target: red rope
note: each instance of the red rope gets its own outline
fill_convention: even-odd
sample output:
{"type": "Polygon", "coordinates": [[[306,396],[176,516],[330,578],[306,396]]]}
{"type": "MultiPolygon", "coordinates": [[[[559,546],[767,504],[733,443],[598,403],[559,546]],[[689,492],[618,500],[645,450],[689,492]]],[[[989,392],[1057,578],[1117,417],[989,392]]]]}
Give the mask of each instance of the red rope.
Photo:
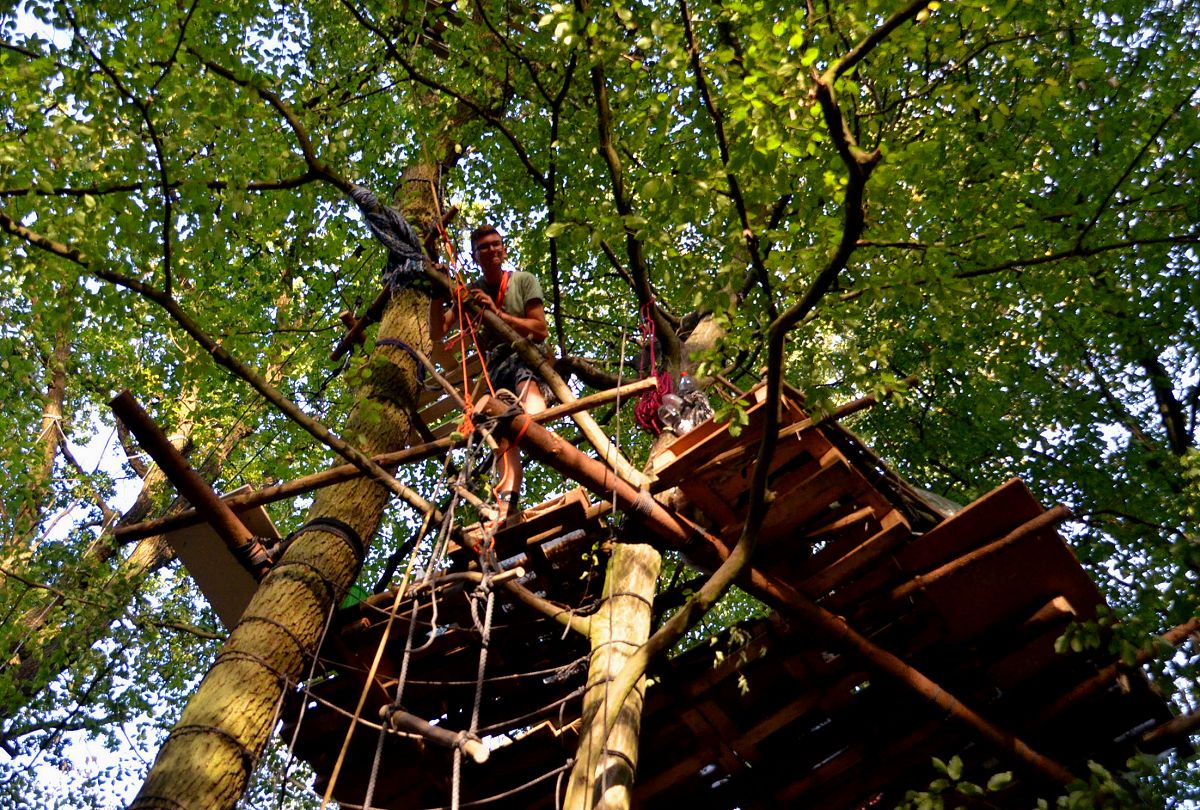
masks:
{"type": "Polygon", "coordinates": [[[663,396],[672,392],[674,384],[669,373],[658,371],[655,346],[656,340],[653,312],[654,303],[652,299],[640,309],[641,322],[640,326],[643,364],[641,370],[643,380],[654,374],[657,378],[658,383],[656,388],[643,393],[635,409],[635,421],[639,427],[658,436],[665,427],[660,418],[658,412],[663,396]],[[644,363],[648,348],[649,358],[649,373],[644,363]]]}

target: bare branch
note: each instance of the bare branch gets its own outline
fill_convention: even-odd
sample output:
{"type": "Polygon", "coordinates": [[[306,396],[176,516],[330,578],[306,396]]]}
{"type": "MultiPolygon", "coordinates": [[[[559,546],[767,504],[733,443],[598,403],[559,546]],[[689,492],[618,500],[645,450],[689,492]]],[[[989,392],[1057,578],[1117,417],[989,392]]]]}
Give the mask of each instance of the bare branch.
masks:
{"type": "Polygon", "coordinates": [[[1081,250],[1084,239],[1095,226],[1115,195],[1145,156],[1150,147],[1155,143],[1169,122],[1175,118],[1183,109],[1191,103],[1194,96],[1194,90],[1189,90],[1166,116],[1165,115],[1153,132],[1147,139],[1126,168],[1109,190],[1098,206],[1092,217],[1078,235],[1075,245],[1075,250],[1081,250]]]}
{"type": "Polygon", "coordinates": [[[742,237],[750,256],[751,263],[759,285],[764,291],[767,313],[772,321],[778,316],[769,275],[760,248],[758,235],[751,225],[747,208],[737,176],[730,170],[730,149],[724,125],[724,113],[718,109],[712,95],[700,56],[700,52],[692,26],[687,0],[679,0],[680,14],[686,38],[690,64],[696,85],[704,106],[714,127],[721,161],[730,195],[737,210],[742,228],[742,237]]]}

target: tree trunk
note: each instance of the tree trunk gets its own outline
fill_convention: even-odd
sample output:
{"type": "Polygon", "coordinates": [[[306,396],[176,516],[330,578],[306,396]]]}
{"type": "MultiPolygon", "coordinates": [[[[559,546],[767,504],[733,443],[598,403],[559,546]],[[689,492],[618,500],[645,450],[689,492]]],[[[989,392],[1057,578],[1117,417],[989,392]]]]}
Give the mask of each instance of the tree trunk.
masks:
{"type": "MultiPolygon", "coordinates": [[[[638,756],[638,738],[645,694],[645,677],[641,679],[622,707],[615,726],[610,730],[603,752],[592,752],[591,724],[604,721],[609,684],[633,652],[649,638],[653,614],[653,604],[662,555],[651,545],[622,543],[617,546],[610,561],[606,579],[604,604],[590,623],[590,636],[592,653],[582,715],[579,748],[568,785],[564,810],[627,810],[630,806],[638,756]],[[588,768],[588,761],[597,762],[596,768],[588,768]]],[[[684,371],[694,371],[691,355],[713,348],[725,333],[710,316],[700,322],[681,349],[684,371]]],[[[651,459],[676,440],[673,433],[665,432],[654,441],[650,454],[651,459]]],[[[656,499],[666,504],[676,495],[673,489],[659,494],[656,499]]]]}
{"type": "MultiPolygon", "coordinates": [[[[315,529],[300,533],[262,583],[160,751],[132,808],[203,809],[232,807],[242,795],[256,761],[270,735],[282,694],[301,677],[306,662],[316,653],[328,613],[355,580],[364,551],[335,531],[315,529]]],[[[379,346],[371,359],[371,376],[359,393],[357,403],[342,435],[370,456],[407,445],[417,396],[414,361],[398,346],[379,346]]],[[[308,513],[308,520],[333,518],[351,528],[365,546],[377,527],[389,492],[365,477],[321,490],[308,513]]],[[[427,349],[427,297],[406,289],[393,295],[382,318],[378,335],[427,349]]],[[[406,171],[404,191],[419,194],[404,210],[419,232],[433,220],[430,169],[406,171]]]]}
{"type": "Polygon", "coordinates": [[[629,807],[638,754],[638,738],[645,691],[645,678],[640,681],[622,708],[617,722],[610,732],[597,768],[591,773],[587,767],[589,750],[588,719],[603,723],[610,682],[621,669],[629,655],[649,637],[652,619],[652,606],[661,560],[659,552],[648,544],[617,544],[609,563],[603,605],[590,621],[591,658],[583,709],[584,726],[581,730],[581,743],[568,785],[564,810],[589,810],[594,807],[609,810],[625,810],[629,807]]]}

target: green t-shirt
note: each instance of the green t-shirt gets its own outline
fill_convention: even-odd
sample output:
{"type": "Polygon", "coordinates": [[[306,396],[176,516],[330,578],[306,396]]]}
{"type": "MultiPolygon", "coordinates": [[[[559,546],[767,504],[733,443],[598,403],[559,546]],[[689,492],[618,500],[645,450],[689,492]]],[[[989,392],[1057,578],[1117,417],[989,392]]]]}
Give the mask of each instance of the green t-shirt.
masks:
{"type": "MultiPolygon", "coordinates": [[[[508,314],[519,317],[525,317],[527,305],[534,301],[544,301],[544,295],[537,277],[526,271],[515,270],[511,273],[505,293],[503,308],[508,314]]],[[[485,280],[481,278],[470,284],[474,288],[481,289],[495,299],[500,289],[489,286],[485,280]]],[[[490,345],[495,346],[504,342],[498,335],[487,334],[485,338],[490,345]]]]}

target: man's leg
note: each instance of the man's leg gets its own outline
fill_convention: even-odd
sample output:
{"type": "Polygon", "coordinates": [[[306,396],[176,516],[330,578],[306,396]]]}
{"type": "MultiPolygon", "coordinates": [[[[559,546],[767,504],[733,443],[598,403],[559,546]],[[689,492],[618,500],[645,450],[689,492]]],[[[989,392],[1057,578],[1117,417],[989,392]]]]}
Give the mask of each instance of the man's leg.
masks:
{"type": "MultiPolygon", "coordinates": [[[[518,504],[523,474],[519,448],[514,444],[510,444],[501,456],[501,474],[497,489],[498,511],[498,525],[506,525],[508,517],[519,513],[518,504]]],[[[536,381],[529,378],[518,386],[518,399],[528,415],[533,415],[546,410],[546,402],[536,381]]]]}

